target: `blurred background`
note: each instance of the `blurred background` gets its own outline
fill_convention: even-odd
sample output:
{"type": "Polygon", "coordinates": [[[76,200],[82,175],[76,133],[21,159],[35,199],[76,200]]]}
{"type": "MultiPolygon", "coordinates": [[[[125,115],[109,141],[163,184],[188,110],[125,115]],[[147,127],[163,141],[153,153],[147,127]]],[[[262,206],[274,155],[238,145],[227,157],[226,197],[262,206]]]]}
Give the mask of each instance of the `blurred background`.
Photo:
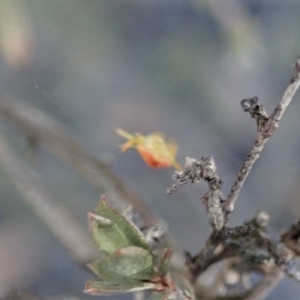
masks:
{"type": "MultiPolygon", "coordinates": [[[[199,159],[205,155],[212,155],[217,163],[218,172],[225,182],[224,195],[228,193],[237,173],[254,140],[256,129],[255,122],[239,107],[242,99],[258,96],[269,114],[280,99],[292,74],[292,65],[300,54],[300,1],[250,0],[246,1],[194,0],[150,0],[50,0],[0,0],[0,97],[13,98],[32,105],[62,122],[94,156],[105,161],[126,184],[138,192],[142,199],[168,223],[169,230],[174,233],[180,247],[195,255],[203,246],[210,232],[206,212],[199,198],[206,190],[205,185],[186,185],[171,196],[166,195],[166,188],[171,182],[172,169],[149,169],[133,149],[122,154],[117,146],[125,141],[114,132],[119,127],[130,132],[150,133],[157,130],[176,139],[179,145],[178,161],[183,165],[185,156],[199,159]]],[[[74,264],[69,255],[43,223],[25,203],[0,167],[0,297],[12,288],[31,293],[40,298],[67,295],[83,299],[94,299],[82,293],[84,282],[92,276],[74,264]]],[[[249,219],[260,209],[268,211],[271,217],[270,232],[274,238],[300,216],[299,194],[300,152],[300,94],[298,93],[246,182],[230,220],[230,226],[236,226],[249,219]]],[[[87,233],[88,229],[86,213],[95,208],[100,194],[92,187],[70,166],[43,148],[37,152],[38,163],[35,168],[41,180],[54,197],[72,213],[87,233]]],[[[0,118],[0,129],[20,158],[28,164],[28,149],[24,137],[0,118]]],[[[300,291],[300,285],[291,279],[285,279],[267,299],[296,299],[300,291]]],[[[132,299],[132,295],[114,296],[109,299],[132,299]]]]}

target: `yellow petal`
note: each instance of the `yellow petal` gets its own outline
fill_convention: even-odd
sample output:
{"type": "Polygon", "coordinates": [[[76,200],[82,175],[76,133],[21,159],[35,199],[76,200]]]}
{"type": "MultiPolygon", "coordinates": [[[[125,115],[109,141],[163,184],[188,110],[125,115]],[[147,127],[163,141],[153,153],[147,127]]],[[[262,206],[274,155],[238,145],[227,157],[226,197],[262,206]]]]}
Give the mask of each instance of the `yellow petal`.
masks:
{"type": "Polygon", "coordinates": [[[137,148],[137,149],[141,156],[148,165],[152,167],[167,167],[174,166],[178,170],[182,170],[175,158],[178,149],[177,144],[174,139],[166,139],[162,133],[157,132],[144,136],[138,133],[130,134],[120,128],[115,131],[120,135],[128,140],[122,147],[122,152],[126,151],[129,148],[137,148]]]}
{"type": "Polygon", "coordinates": [[[117,133],[121,136],[129,140],[133,137],[133,135],[128,133],[125,131],[119,128],[116,129],[116,133],[117,133]]]}

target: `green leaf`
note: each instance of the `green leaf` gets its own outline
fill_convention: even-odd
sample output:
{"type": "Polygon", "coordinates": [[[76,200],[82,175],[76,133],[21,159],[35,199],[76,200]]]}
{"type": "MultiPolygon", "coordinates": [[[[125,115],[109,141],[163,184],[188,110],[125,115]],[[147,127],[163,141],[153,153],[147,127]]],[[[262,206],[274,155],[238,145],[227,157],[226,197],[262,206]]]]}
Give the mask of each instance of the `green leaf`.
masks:
{"type": "Polygon", "coordinates": [[[128,220],[121,214],[110,206],[104,196],[102,196],[99,204],[96,210],[96,214],[89,214],[90,220],[90,226],[93,237],[98,247],[106,254],[111,254],[120,249],[129,246],[135,246],[151,251],[142,233],[132,222],[128,220]],[[111,223],[107,222],[110,221],[111,223]]]}
{"type": "Polygon", "coordinates": [[[133,246],[130,246],[125,248],[121,249],[110,255],[104,259],[96,261],[88,265],[94,273],[103,278],[122,282],[124,279],[124,277],[131,280],[150,280],[155,276],[153,257],[150,252],[142,248],[137,247],[133,246]]]}
{"type": "Polygon", "coordinates": [[[88,281],[85,286],[84,292],[91,295],[108,295],[124,293],[139,291],[152,289],[155,287],[155,283],[137,281],[123,280],[122,282],[116,281],[110,281],[95,279],[88,281]]]}
{"type": "Polygon", "coordinates": [[[114,223],[110,220],[106,218],[96,215],[92,213],[89,213],[88,216],[89,217],[90,229],[94,241],[99,249],[104,252],[104,254],[108,255],[116,251],[121,248],[127,247],[130,243],[120,228],[114,223]]]}

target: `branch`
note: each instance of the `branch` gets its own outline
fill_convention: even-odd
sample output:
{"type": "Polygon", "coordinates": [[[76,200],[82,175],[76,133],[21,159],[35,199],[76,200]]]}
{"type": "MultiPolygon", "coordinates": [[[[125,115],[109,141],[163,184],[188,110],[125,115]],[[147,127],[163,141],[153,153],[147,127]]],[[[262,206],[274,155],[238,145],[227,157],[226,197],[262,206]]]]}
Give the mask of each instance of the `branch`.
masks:
{"type": "Polygon", "coordinates": [[[187,157],[186,156],[184,171],[176,171],[172,178],[176,182],[168,188],[167,193],[170,194],[178,189],[179,187],[188,182],[197,183],[201,181],[205,181],[208,185],[209,191],[201,197],[202,201],[205,205],[208,213],[209,221],[214,230],[218,231],[222,229],[225,224],[225,221],[223,209],[224,197],[221,191],[221,189],[223,182],[216,172],[217,168],[213,158],[210,156],[202,157],[200,161],[187,157]]]}
{"type": "Polygon", "coordinates": [[[252,148],[246,158],[242,167],[238,173],[227,199],[223,195],[221,189],[223,182],[216,172],[216,166],[212,157],[202,157],[200,161],[187,157],[184,170],[175,172],[172,179],[176,182],[166,190],[169,194],[177,190],[179,187],[188,182],[197,183],[202,180],[208,182],[209,190],[206,194],[201,197],[205,205],[209,216],[209,220],[214,230],[220,231],[228,220],[230,213],[234,210],[234,206],[240,191],[254,164],[259,157],[264,148],[265,144],[274,132],[277,127],[279,122],[288,106],[292,100],[300,84],[300,57],[295,64],[294,73],[286,90],[280,102],[278,103],[270,117],[266,113],[262,105],[258,103],[258,97],[242,100],[241,104],[245,112],[249,112],[252,118],[256,119],[257,125],[257,134],[252,148]]]}
{"type": "Polygon", "coordinates": [[[291,249],[296,255],[300,256],[300,239],[299,241],[300,235],[300,218],[298,221],[291,225],[291,226],[288,230],[283,232],[281,236],[281,241],[285,243],[289,249],[291,249]]]}
{"type": "Polygon", "coordinates": [[[3,169],[21,195],[23,200],[33,209],[38,216],[47,226],[63,246],[68,250],[72,257],[77,263],[84,264],[94,259],[98,256],[98,252],[92,242],[91,238],[87,235],[73,218],[71,214],[61,205],[57,204],[57,202],[45,188],[40,184],[37,174],[30,169],[16,156],[8,145],[4,137],[0,135],[0,164],[3,169]]]}
{"type": "MultiPolygon", "coordinates": [[[[225,227],[230,214],[233,210],[239,193],[246,179],[268,140],[274,132],[285,111],[292,100],[300,84],[300,57],[295,64],[295,71],[281,100],[269,118],[263,107],[259,102],[257,97],[242,100],[241,104],[244,110],[250,114],[257,122],[257,135],[251,150],[247,156],[241,169],[238,173],[227,199],[223,196],[221,189],[223,181],[216,173],[216,167],[212,157],[204,157],[199,161],[187,157],[184,171],[176,171],[172,178],[176,183],[169,187],[168,194],[176,191],[179,187],[188,182],[197,183],[201,181],[206,181],[210,190],[201,197],[206,207],[209,217],[209,221],[213,228],[213,232],[207,241],[205,246],[198,254],[193,257],[187,254],[187,264],[190,271],[190,279],[194,283],[200,274],[207,270],[212,264],[231,257],[241,257],[247,263],[258,265],[273,258],[279,273],[266,274],[266,278],[254,290],[251,294],[259,296],[249,299],[261,299],[258,293],[269,293],[277,283],[281,278],[283,272],[288,276],[300,281],[300,267],[291,250],[287,248],[284,244],[272,241],[265,230],[269,217],[265,212],[258,213],[255,218],[241,226],[233,228],[225,227]]],[[[300,229],[299,222],[292,227],[292,232],[284,235],[286,245],[299,252],[300,247],[298,242],[300,229]]]]}
{"type": "Polygon", "coordinates": [[[248,100],[248,104],[254,104],[250,108],[248,107],[244,110],[252,112],[252,117],[257,119],[258,123],[258,130],[256,138],[253,146],[250,152],[247,156],[242,167],[237,176],[236,180],[233,185],[230,192],[224,205],[224,210],[226,214],[227,220],[229,215],[232,212],[239,193],[242,187],[254,164],[259,157],[266,143],[273,133],[277,127],[279,122],[283,115],[286,109],[292,100],[300,84],[300,57],[295,64],[295,71],[289,84],[281,100],[278,104],[269,118],[266,118],[264,111],[260,111],[261,107],[257,102],[252,103],[255,98],[249,99],[244,100],[248,100]],[[260,117],[258,113],[255,114],[255,109],[259,111],[260,117]]]}
{"type": "Polygon", "coordinates": [[[102,193],[106,195],[118,208],[124,208],[125,205],[132,204],[135,209],[140,212],[144,219],[146,225],[152,225],[156,223],[156,218],[150,210],[141,200],[139,196],[134,192],[126,187],[120,179],[112,173],[108,166],[103,162],[91,156],[87,151],[68,131],[63,124],[26,103],[17,101],[12,99],[6,100],[0,98],[0,116],[15,127],[18,131],[24,135],[31,144],[38,146],[42,146],[46,148],[56,155],[70,164],[78,171],[84,175],[88,182],[102,193]]]}
{"type": "MultiPolygon", "coordinates": [[[[219,231],[215,231],[212,233],[203,249],[199,253],[193,257],[187,257],[188,264],[191,274],[191,278],[193,282],[197,280],[198,276],[208,269],[212,265],[224,259],[235,257],[246,256],[245,252],[252,248],[257,247],[256,243],[262,232],[264,232],[268,222],[268,216],[264,211],[260,211],[251,220],[246,222],[241,226],[232,228],[224,227],[219,231]]],[[[256,254],[254,250],[253,254],[254,258],[256,254]]],[[[250,256],[250,252],[246,255],[250,256]]]]}
{"type": "MultiPolygon", "coordinates": [[[[142,217],[144,226],[148,228],[154,226],[161,222],[157,218],[149,208],[134,191],[130,190],[109,168],[104,162],[91,156],[88,152],[68,131],[63,124],[47,115],[39,110],[26,103],[10,99],[7,101],[0,97],[0,116],[26,137],[31,146],[42,146],[49,150],[55,155],[64,160],[85,176],[86,180],[99,191],[107,196],[117,209],[123,210],[130,204],[142,217]]],[[[61,221],[71,217],[65,209],[53,204],[52,197],[48,196],[45,191],[38,188],[36,194],[32,196],[40,199],[30,199],[30,195],[31,185],[35,186],[35,183],[24,183],[28,189],[27,201],[32,202],[31,205],[35,206],[35,201],[42,201],[45,203],[39,203],[35,209],[39,215],[50,228],[55,227],[55,222],[47,215],[46,210],[50,211],[49,215],[57,216],[64,215],[61,221]]],[[[168,233],[166,239],[166,244],[174,249],[174,258],[176,255],[176,260],[171,260],[172,269],[184,271],[184,257],[179,250],[173,237],[168,233]]],[[[75,251],[80,251],[82,245],[90,245],[91,239],[84,242],[79,242],[80,238],[78,236],[77,243],[77,247],[75,241],[69,249],[74,247],[75,251]]],[[[78,229],[79,236],[83,229],[77,227],[72,231],[75,236],[78,229]]],[[[26,182],[25,174],[32,172],[28,168],[23,173],[26,182]]],[[[7,156],[12,152],[6,149],[7,156]]],[[[83,261],[90,261],[95,259],[91,258],[83,261]]],[[[22,193],[22,187],[19,188],[22,193]]],[[[70,224],[74,223],[70,220],[70,224]]]]}
{"type": "Polygon", "coordinates": [[[256,285],[247,296],[242,299],[244,300],[254,300],[265,299],[279,283],[285,276],[283,272],[277,268],[275,267],[273,271],[269,274],[264,277],[261,282],[256,285]]]}

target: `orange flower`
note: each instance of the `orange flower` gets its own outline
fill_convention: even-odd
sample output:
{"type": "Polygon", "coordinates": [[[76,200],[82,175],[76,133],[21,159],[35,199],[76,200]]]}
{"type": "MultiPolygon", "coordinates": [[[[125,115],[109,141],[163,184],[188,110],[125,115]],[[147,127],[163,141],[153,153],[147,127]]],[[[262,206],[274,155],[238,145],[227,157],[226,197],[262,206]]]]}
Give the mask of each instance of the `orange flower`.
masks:
{"type": "Polygon", "coordinates": [[[149,135],[145,136],[138,133],[130,134],[121,129],[117,129],[116,132],[121,136],[129,140],[122,146],[122,152],[126,151],[129,148],[136,148],[137,150],[148,166],[155,168],[166,167],[174,166],[177,170],[181,170],[181,167],[178,163],[175,158],[177,151],[178,147],[175,141],[171,139],[166,139],[161,133],[155,132],[149,135]]]}

